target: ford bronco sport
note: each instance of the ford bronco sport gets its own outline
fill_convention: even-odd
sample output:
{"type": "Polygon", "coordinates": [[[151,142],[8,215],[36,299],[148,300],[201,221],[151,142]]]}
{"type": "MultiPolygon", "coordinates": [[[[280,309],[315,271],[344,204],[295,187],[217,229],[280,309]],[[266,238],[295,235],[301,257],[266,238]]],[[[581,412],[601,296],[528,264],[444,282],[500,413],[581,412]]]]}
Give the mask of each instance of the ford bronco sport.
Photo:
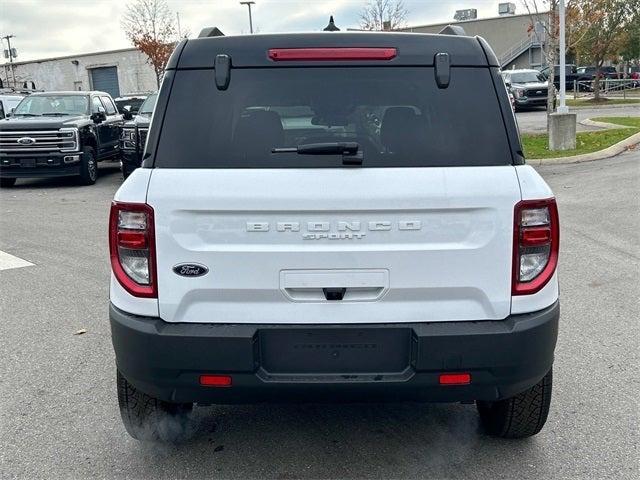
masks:
{"type": "Polygon", "coordinates": [[[559,318],[557,266],[559,239],[558,211],[551,189],[524,159],[514,116],[494,53],[482,38],[456,35],[349,32],[202,38],[181,41],[168,63],[148,135],[142,167],[134,171],[117,192],[110,212],[110,320],[116,357],[118,398],[124,426],[137,439],[171,439],[183,426],[193,405],[292,401],[405,400],[475,403],[487,434],[514,438],[535,435],[546,422],[551,397],[552,370],[559,318]]]}

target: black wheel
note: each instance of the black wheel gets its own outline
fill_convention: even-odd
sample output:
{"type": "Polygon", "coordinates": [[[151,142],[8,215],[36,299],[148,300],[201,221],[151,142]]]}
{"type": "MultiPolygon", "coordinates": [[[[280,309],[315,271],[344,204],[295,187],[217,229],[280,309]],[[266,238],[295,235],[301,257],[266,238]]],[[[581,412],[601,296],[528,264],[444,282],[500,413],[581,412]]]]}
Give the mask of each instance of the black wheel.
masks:
{"type": "Polygon", "coordinates": [[[541,381],[529,389],[513,397],[504,400],[493,402],[477,401],[477,406],[482,424],[486,432],[491,435],[504,438],[523,438],[535,435],[542,429],[547,419],[550,406],[552,387],[552,371],[550,370],[541,381]]]}
{"type": "Polygon", "coordinates": [[[94,150],[90,147],[84,147],[81,161],[80,174],[80,182],[84,185],[90,185],[95,184],[97,179],[98,173],[98,168],[94,150]]]}
{"type": "Polygon", "coordinates": [[[189,428],[189,416],[194,404],[177,404],[165,402],[150,396],[138,390],[126,380],[121,373],[117,370],[117,387],[119,408],[124,425],[127,431],[133,438],[144,441],[179,442],[188,439],[191,432],[189,428]]]}
{"type": "Polygon", "coordinates": [[[8,188],[13,186],[16,182],[16,178],[0,178],[0,188],[8,188]]]}
{"type": "Polygon", "coordinates": [[[127,179],[135,169],[134,167],[128,166],[124,163],[123,162],[121,169],[123,177],[123,179],[127,179]]]}

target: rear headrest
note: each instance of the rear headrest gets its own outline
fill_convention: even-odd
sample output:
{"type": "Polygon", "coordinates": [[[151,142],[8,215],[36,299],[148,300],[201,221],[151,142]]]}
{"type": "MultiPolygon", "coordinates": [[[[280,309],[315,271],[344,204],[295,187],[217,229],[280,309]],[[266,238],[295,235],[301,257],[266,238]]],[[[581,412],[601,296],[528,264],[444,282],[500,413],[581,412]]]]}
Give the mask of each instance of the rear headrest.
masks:
{"type": "Polygon", "coordinates": [[[403,149],[402,147],[407,145],[408,142],[415,141],[415,136],[418,132],[419,128],[419,119],[412,107],[391,107],[386,110],[382,120],[381,133],[381,142],[389,151],[397,153],[403,149]]]}
{"type": "Polygon", "coordinates": [[[256,110],[242,115],[238,121],[234,133],[233,140],[236,150],[242,150],[246,151],[248,155],[258,154],[270,154],[272,148],[282,146],[284,139],[284,133],[280,117],[277,112],[262,110],[256,110]]]}

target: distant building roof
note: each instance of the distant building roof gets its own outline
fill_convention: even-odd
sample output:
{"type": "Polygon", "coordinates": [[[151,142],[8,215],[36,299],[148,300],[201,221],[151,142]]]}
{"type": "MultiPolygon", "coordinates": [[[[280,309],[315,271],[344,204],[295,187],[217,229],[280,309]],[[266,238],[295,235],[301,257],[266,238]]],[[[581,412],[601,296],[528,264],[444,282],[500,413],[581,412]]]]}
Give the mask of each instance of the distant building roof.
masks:
{"type": "Polygon", "coordinates": [[[451,24],[480,23],[486,21],[499,20],[503,20],[507,21],[516,18],[518,18],[539,15],[544,15],[548,14],[548,11],[540,11],[542,12],[537,12],[509,15],[503,15],[481,18],[477,18],[459,21],[447,21],[435,23],[418,25],[397,29],[403,31],[412,31],[415,29],[430,27],[445,26],[451,24]]]}
{"type": "MultiPolygon", "coordinates": [[[[45,62],[61,60],[66,59],[71,59],[88,56],[92,56],[96,55],[118,53],[123,52],[136,51],[137,49],[133,47],[128,48],[118,49],[112,50],[102,51],[86,53],[82,53],[71,55],[61,56],[42,59],[26,60],[25,61],[13,62],[14,65],[18,65],[34,63],[41,63],[45,62]]],[[[8,66],[10,62],[5,62],[2,66],[8,66]]]]}

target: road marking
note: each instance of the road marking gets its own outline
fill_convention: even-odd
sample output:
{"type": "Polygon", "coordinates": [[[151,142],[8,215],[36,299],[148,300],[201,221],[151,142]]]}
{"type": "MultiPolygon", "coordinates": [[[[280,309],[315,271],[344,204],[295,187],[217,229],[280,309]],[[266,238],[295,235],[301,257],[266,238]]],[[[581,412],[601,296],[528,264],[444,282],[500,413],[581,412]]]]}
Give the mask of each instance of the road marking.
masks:
{"type": "Polygon", "coordinates": [[[0,250],[0,271],[9,269],[20,268],[24,267],[33,266],[34,264],[20,258],[7,253],[0,250]]]}

